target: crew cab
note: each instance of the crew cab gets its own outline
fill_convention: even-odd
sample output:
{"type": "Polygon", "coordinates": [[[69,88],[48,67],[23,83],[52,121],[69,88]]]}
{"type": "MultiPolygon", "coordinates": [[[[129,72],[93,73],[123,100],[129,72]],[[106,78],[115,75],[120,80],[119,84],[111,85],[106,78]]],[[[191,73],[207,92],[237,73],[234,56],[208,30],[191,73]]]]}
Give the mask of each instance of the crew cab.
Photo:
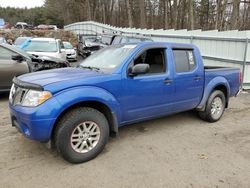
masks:
{"type": "Polygon", "coordinates": [[[14,79],[9,100],[10,112],[12,123],[25,137],[38,141],[45,142],[52,141],[59,152],[66,160],[72,163],[78,163],[90,160],[97,156],[103,149],[111,133],[117,135],[119,127],[129,124],[189,110],[195,109],[203,120],[210,122],[217,122],[222,116],[224,111],[228,106],[229,98],[238,94],[241,82],[241,75],[240,70],[236,68],[214,67],[204,66],[199,50],[196,46],[189,44],[143,42],[136,44],[123,44],[111,46],[104,48],[85,59],[78,68],[67,68],[45,71],[23,75],[14,79]]]}

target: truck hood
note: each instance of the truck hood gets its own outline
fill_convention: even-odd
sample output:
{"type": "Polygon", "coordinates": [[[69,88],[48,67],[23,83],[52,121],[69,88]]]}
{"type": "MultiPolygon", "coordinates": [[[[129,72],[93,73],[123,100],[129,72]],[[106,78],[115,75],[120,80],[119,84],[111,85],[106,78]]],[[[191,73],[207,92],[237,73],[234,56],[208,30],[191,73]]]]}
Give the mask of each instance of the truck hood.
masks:
{"type": "Polygon", "coordinates": [[[47,85],[52,84],[58,82],[76,80],[80,80],[86,78],[100,76],[104,74],[105,73],[99,72],[98,72],[86,69],[76,68],[61,68],[59,69],[55,69],[44,71],[36,72],[23,75],[18,77],[18,79],[25,82],[39,85],[43,87],[47,85]]]}

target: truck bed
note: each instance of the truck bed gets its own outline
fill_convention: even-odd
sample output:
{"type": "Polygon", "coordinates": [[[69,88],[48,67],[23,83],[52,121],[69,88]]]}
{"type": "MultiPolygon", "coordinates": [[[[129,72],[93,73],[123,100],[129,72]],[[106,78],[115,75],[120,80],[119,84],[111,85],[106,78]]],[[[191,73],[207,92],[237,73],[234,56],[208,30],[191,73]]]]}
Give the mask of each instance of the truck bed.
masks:
{"type": "Polygon", "coordinates": [[[237,93],[239,89],[240,81],[240,69],[238,68],[223,67],[215,66],[204,66],[205,76],[205,86],[213,79],[217,77],[221,77],[225,78],[228,82],[231,90],[230,89],[230,96],[235,96],[237,93]]]}

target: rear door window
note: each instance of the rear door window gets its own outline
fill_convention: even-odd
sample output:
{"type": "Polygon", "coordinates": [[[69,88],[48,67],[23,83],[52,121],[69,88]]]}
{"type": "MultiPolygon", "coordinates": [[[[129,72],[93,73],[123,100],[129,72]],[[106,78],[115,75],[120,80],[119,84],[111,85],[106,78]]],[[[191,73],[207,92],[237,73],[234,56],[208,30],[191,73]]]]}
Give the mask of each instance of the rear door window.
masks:
{"type": "Polygon", "coordinates": [[[193,53],[193,50],[174,49],[173,51],[174,55],[175,65],[175,69],[177,73],[185,72],[189,72],[193,70],[196,66],[196,64],[193,53]]]}

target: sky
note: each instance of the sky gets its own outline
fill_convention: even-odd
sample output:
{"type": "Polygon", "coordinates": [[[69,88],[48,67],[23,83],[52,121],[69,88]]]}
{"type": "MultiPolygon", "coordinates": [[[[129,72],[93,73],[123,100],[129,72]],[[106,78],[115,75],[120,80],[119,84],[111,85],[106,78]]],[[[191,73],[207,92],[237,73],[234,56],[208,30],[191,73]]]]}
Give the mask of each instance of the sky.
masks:
{"type": "Polygon", "coordinates": [[[44,0],[0,0],[0,6],[3,7],[14,7],[23,8],[25,7],[30,8],[42,6],[44,4],[44,0]]]}

